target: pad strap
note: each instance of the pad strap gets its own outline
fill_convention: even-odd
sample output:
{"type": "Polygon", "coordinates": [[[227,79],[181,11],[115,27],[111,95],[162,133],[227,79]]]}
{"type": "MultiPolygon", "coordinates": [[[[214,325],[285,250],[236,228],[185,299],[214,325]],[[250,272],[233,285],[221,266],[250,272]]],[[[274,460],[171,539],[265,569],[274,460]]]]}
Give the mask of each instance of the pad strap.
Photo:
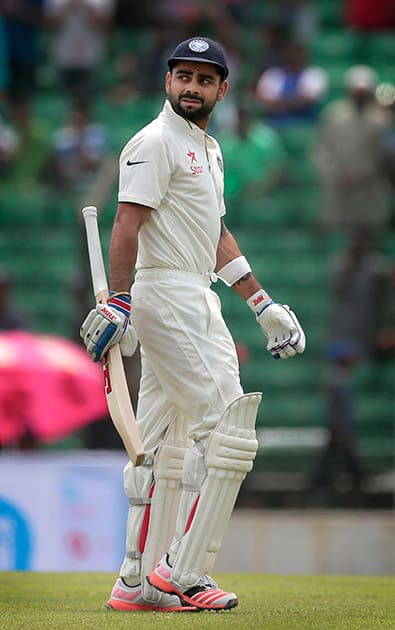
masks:
{"type": "Polygon", "coordinates": [[[129,498],[129,505],[132,506],[136,506],[147,505],[151,504],[151,498],[143,498],[137,497],[135,498],[129,498]]]}

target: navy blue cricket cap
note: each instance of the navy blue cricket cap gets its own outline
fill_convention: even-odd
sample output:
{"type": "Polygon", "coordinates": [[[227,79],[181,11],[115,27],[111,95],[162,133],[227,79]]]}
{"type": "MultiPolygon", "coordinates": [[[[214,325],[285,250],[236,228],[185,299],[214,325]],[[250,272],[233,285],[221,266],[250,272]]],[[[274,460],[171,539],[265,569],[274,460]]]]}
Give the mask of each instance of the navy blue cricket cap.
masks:
{"type": "Polygon", "coordinates": [[[211,63],[218,66],[224,80],[228,75],[229,71],[224,51],[221,45],[211,39],[204,37],[193,37],[178,44],[172,55],[168,60],[168,65],[171,70],[177,61],[197,61],[211,63]]]}

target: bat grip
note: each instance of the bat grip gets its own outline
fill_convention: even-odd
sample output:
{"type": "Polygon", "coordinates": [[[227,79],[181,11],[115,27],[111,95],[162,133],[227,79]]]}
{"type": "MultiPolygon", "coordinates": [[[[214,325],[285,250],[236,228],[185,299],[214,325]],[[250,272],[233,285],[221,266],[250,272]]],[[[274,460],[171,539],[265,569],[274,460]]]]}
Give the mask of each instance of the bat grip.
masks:
{"type": "Polygon", "coordinates": [[[97,301],[104,301],[108,294],[108,288],[105,268],[103,258],[97,219],[97,208],[93,206],[88,206],[82,209],[86,232],[91,273],[94,292],[97,301]]]}

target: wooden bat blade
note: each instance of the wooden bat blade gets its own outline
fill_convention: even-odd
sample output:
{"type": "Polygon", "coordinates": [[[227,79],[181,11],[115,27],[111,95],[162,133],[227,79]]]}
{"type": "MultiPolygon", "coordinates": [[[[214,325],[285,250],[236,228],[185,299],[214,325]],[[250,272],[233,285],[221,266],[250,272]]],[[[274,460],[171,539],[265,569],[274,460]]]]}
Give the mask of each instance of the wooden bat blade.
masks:
{"type": "MultiPolygon", "coordinates": [[[[135,467],[144,462],[144,448],[139,433],[131,402],[119,345],[111,347],[102,363],[105,382],[105,392],[110,415],[113,423],[122,440],[129,457],[135,467]]],[[[108,295],[108,289],[97,221],[97,208],[89,205],[82,210],[86,229],[89,257],[92,279],[96,302],[101,303],[106,302],[108,295]]]]}
{"type": "Polygon", "coordinates": [[[138,466],[143,463],[145,454],[131,403],[120,350],[118,344],[110,348],[103,362],[103,370],[105,382],[105,389],[108,407],[113,423],[121,437],[126,450],[134,466],[138,466]]]}

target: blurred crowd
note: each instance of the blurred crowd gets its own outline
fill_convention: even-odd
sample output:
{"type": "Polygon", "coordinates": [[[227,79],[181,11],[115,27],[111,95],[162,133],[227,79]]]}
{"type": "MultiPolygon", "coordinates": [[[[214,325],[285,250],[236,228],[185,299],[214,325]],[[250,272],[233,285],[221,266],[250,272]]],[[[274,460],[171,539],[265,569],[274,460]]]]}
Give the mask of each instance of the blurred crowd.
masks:
{"type": "MultiPolygon", "coordinates": [[[[322,3],[300,0],[216,0],[147,0],[143,3],[126,0],[0,0],[0,186],[5,187],[32,180],[78,200],[91,186],[111,147],[111,121],[97,118],[97,103],[106,102],[116,118],[118,106],[133,108],[136,103],[162,97],[167,57],[177,41],[199,34],[213,37],[224,45],[230,64],[230,91],[225,103],[215,111],[210,129],[220,140],[224,156],[227,199],[236,217],[242,212],[245,199],[260,198],[264,213],[265,198],[293,180],[286,147],[287,132],[296,129],[311,130],[301,160],[308,162],[316,174],[319,196],[311,229],[318,239],[341,233],[345,244],[330,270],[333,310],[323,355],[330,366],[328,373],[326,417],[331,438],[313,481],[316,485],[329,481],[333,452],[343,453],[355,485],[360,484],[364,472],[357,453],[352,385],[353,366],[373,356],[393,357],[395,345],[394,318],[394,292],[395,246],[385,262],[382,255],[382,238],[395,229],[395,86],[384,82],[369,51],[372,34],[395,32],[395,10],[393,1],[345,0],[339,11],[339,24],[354,42],[356,63],[345,68],[335,94],[329,69],[315,59],[316,43],[322,32],[322,3]],[[59,95],[64,105],[63,119],[54,130],[36,112],[37,98],[50,92],[59,95]]],[[[20,322],[13,308],[0,316],[0,328],[20,327],[20,322]]],[[[10,278],[4,274],[0,279],[3,309],[5,295],[10,295],[10,278]]]]}
{"type": "Polygon", "coordinates": [[[166,60],[175,42],[199,33],[218,39],[225,47],[231,71],[230,91],[226,101],[213,118],[211,131],[251,142],[242,131],[249,115],[252,124],[262,124],[267,128],[276,163],[283,131],[298,125],[322,125],[314,161],[323,185],[322,225],[358,220],[354,207],[344,212],[345,188],[352,206],[363,200],[365,207],[377,208],[375,222],[384,223],[384,196],[377,189],[383,187],[383,177],[393,183],[393,145],[394,113],[390,103],[380,104],[374,97],[380,78],[368,62],[367,54],[369,33],[393,29],[395,21],[391,2],[382,2],[372,13],[369,0],[347,0],[339,10],[340,25],[354,38],[356,49],[364,49],[363,62],[344,74],[344,99],[327,112],[326,103],[333,100],[331,79],[326,68],[315,61],[314,50],[321,33],[321,5],[307,0],[273,0],[263,3],[252,0],[221,0],[215,3],[204,0],[149,0],[143,4],[121,0],[0,0],[0,178],[23,178],[27,161],[34,176],[75,191],[90,185],[92,177],[109,148],[110,121],[97,121],[97,104],[103,100],[114,105],[114,117],[119,104],[162,96],[166,60]],[[36,114],[35,100],[50,90],[61,96],[65,107],[57,130],[50,129],[36,114]],[[343,175],[340,179],[329,166],[335,160],[343,175]],[[355,186],[359,188],[359,199],[352,199],[355,186]],[[343,164],[352,161],[353,174],[343,164]],[[348,138],[344,135],[341,120],[348,131],[348,138]]]}

